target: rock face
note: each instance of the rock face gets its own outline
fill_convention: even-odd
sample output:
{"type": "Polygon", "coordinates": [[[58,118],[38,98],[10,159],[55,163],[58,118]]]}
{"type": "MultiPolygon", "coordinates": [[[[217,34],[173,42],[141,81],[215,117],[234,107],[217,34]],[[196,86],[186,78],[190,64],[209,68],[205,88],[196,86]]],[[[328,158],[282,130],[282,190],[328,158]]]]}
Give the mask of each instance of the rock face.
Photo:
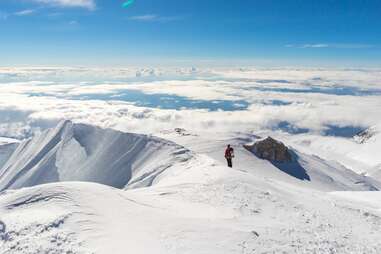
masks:
{"type": "Polygon", "coordinates": [[[270,137],[267,138],[259,141],[258,141],[252,145],[245,145],[245,148],[249,150],[254,153],[257,157],[271,161],[276,162],[284,163],[285,162],[291,162],[292,160],[292,155],[287,146],[286,146],[281,142],[274,139],[270,137]]]}

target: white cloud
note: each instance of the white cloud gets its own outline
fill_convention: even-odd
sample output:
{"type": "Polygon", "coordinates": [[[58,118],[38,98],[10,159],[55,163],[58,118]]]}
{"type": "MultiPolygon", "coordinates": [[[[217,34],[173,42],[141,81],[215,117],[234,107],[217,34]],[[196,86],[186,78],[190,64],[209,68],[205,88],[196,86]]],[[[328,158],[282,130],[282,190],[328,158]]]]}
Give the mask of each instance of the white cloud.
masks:
{"type": "Polygon", "coordinates": [[[69,8],[85,8],[91,10],[95,10],[96,6],[96,4],[94,0],[31,0],[31,1],[43,4],[60,7],[69,8]]]}
{"type": "Polygon", "coordinates": [[[331,46],[327,44],[306,44],[301,46],[303,48],[327,48],[331,46]]]}
{"type": "Polygon", "coordinates": [[[167,22],[174,21],[182,19],[182,17],[178,16],[161,16],[153,14],[147,14],[143,15],[133,16],[129,18],[130,20],[146,22],[167,22]]]}
{"type": "Polygon", "coordinates": [[[145,21],[153,21],[157,19],[158,17],[157,15],[149,14],[145,15],[135,16],[133,16],[129,18],[130,20],[145,21]]]}
{"type": "Polygon", "coordinates": [[[338,126],[368,126],[378,124],[381,113],[381,95],[363,96],[308,92],[308,88],[323,89],[356,89],[360,91],[370,89],[381,89],[380,70],[338,70],[316,69],[220,69],[200,70],[192,76],[185,70],[180,71],[185,75],[180,79],[173,79],[173,73],[179,73],[179,69],[155,69],[155,73],[160,73],[160,82],[154,77],[149,77],[155,81],[148,81],[143,77],[135,77],[136,69],[36,68],[15,69],[11,68],[0,68],[0,118],[2,122],[0,126],[0,135],[20,137],[53,125],[62,118],[128,131],[147,133],[157,133],[165,129],[180,127],[195,131],[212,131],[237,132],[250,130],[277,129],[282,122],[298,128],[305,128],[318,133],[326,128],[327,124],[338,126]],[[167,94],[186,97],[190,100],[245,100],[251,104],[246,111],[210,111],[202,109],[165,109],[132,106],[131,102],[116,101],[86,100],[73,100],[71,96],[82,96],[89,93],[98,95],[111,94],[118,94],[120,90],[137,89],[148,94],[167,94]],[[94,78],[95,83],[91,82],[90,77],[94,78]],[[278,104],[271,101],[286,102],[278,104]],[[29,96],[34,93],[39,96],[29,96]]]}
{"type": "Polygon", "coordinates": [[[25,9],[27,10],[22,10],[14,13],[15,16],[26,16],[34,14],[36,11],[37,10],[31,9],[25,9]]]}
{"type": "Polygon", "coordinates": [[[292,48],[327,48],[346,49],[362,49],[373,48],[376,46],[374,45],[367,44],[341,43],[316,43],[314,44],[300,44],[302,45],[289,44],[285,45],[285,47],[292,48]]]}

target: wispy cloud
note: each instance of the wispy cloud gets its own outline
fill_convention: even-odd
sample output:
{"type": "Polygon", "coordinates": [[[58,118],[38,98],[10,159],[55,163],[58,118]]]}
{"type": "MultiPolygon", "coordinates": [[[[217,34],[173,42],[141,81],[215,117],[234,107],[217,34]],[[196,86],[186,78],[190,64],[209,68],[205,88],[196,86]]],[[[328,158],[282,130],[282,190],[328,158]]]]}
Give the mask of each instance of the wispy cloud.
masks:
{"type": "Polygon", "coordinates": [[[347,49],[361,49],[374,48],[375,46],[376,45],[364,44],[360,44],[340,43],[330,43],[332,44],[324,43],[315,43],[313,44],[289,44],[285,45],[285,47],[292,48],[328,48],[347,49]]]}
{"type": "Polygon", "coordinates": [[[19,16],[28,16],[33,14],[37,11],[33,9],[25,9],[27,10],[22,10],[14,13],[14,15],[19,16]]]}
{"type": "Polygon", "coordinates": [[[145,22],[167,22],[179,20],[183,18],[184,17],[178,16],[162,16],[154,14],[147,14],[143,15],[133,16],[129,18],[131,20],[145,22]]]}
{"type": "Polygon", "coordinates": [[[0,20],[6,20],[11,17],[14,16],[28,16],[32,15],[37,12],[36,11],[35,9],[24,9],[26,10],[22,10],[15,12],[11,13],[1,12],[0,10],[0,20]]]}
{"type": "Polygon", "coordinates": [[[300,47],[305,48],[327,48],[331,46],[327,44],[326,44],[305,44],[300,47]]]}
{"type": "Polygon", "coordinates": [[[71,20],[69,23],[69,25],[78,25],[79,23],[79,22],[75,20],[71,20]]]}
{"type": "Polygon", "coordinates": [[[38,3],[43,4],[65,8],[84,8],[90,10],[94,10],[96,9],[96,5],[95,0],[30,0],[30,1],[38,3]]]}
{"type": "Polygon", "coordinates": [[[155,21],[153,20],[157,19],[157,15],[154,15],[149,14],[145,15],[133,16],[129,18],[130,20],[143,21],[155,21]]]}

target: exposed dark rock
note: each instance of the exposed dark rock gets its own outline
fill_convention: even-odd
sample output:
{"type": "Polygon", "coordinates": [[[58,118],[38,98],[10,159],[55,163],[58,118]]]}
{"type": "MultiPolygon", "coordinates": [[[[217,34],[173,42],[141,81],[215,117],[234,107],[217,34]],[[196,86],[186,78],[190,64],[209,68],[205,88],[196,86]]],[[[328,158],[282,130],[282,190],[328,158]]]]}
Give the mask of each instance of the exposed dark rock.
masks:
{"type": "Polygon", "coordinates": [[[196,135],[195,135],[191,133],[190,133],[186,130],[182,128],[175,128],[174,130],[178,135],[183,136],[198,136],[196,135]]]}
{"type": "Polygon", "coordinates": [[[358,133],[354,138],[356,142],[361,144],[365,143],[369,140],[374,136],[378,133],[377,132],[376,128],[372,127],[358,133]]]}
{"type": "Polygon", "coordinates": [[[268,160],[273,165],[280,170],[298,179],[310,181],[310,177],[305,170],[298,160],[298,155],[281,142],[274,139],[270,137],[260,140],[251,145],[245,145],[244,147],[258,157],[262,159],[268,160]]]}
{"type": "Polygon", "coordinates": [[[180,136],[199,136],[196,134],[194,134],[183,128],[173,128],[175,129],[167,130],[162,130],[161,133],[167,135],[173,134],[174,133],[180,136]]]}
{"type": "Polygon", "coordinates": [[[271,137],[255,142],[253,145],[245,145],[244,147],[255,154],[258,158],[269,160],[269,161],[282,163],[287,162],[292,162],[292,154],[288,147],[286,146],[281,142],[276,140],[271,137]]]}

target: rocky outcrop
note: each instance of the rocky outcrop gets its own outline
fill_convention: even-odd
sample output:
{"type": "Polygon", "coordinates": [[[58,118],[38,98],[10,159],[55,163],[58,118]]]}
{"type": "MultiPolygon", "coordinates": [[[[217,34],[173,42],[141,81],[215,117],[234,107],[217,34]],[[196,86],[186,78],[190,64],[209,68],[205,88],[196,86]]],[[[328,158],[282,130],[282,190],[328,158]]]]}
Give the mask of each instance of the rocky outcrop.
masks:
{"type": "Polygon", "coordinates": [[[371,127],[359,133],[355,136],[354,135],[354,139],[357,143],[362,144],[366,143],[368,141],[374,137],[378,132],[376,127],[371,127]]]}
{"type": "Polygon", "coordinates": [[[268,138],[258,141],[251,145],[245,145],[245,148],[252,152],[258,157],[262,159],[265,159],[274,162],[278,162],[283,163],[292,161],[292,155],[290,151],[287,146],[286,146],[281,142],[276,140],[271,137],[266,137],[268,138]]]}

